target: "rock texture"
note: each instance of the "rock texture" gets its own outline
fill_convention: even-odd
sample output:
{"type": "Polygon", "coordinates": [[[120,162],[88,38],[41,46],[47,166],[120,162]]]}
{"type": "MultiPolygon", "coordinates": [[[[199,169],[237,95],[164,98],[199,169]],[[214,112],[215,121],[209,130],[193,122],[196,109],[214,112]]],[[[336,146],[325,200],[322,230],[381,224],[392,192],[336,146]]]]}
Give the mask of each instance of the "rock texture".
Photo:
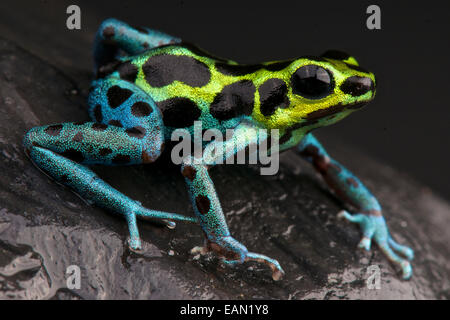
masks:
{"type": "MultiPolygon", "coordinates": [[[[122,218],[89,205],[69,190],[58,185],[34,167],[22,150],[21,141],[25,132],[33,126],[68,121],[78,121],[88,119],[85,109],[86,91],[77,87],[88,88],[89,82],[77,83],[44,61],[9,42],[0,39],[0,299],[30,298],[35,299],[240,299],[450,299],[450,213],[449,204],[435,196],[429,189],[419,185],[408,177],[334,141],[332,137],[322,137],[330,151],[357,174],[379,198],[394,237],[415,249],[414,275],[411,281],[402,281],[376,248],[368,253],[355,249],[361,235],[356,226],[337,219],[336,214],[342,207],[307,164],[290,151],[282,155],[279,174],[275,176],[260,176],[258,167],[234,165],[214,168],[211,172],[233,235],[250,249],[278,259],[286,272],[285,278],[278,282],[272,281],[270,271],[261,265],[249,263],[233,268],[223,267],[214,256],[199,257],[189,254],[190,249],[203,243],[200,227],[179,223],[174,231],[140,221],[139,226],[145,246],[142,252],[131,252],[126,245],[128,230],[122,218]],[[381,289],[368,289],[366,269],[370,264],[381,267],[381,289]],[[68,289],[66,269],[72,265],[80,266],[81,273],[81,289],[68,289]]],[[[185,185],[177,167],[170,165],[167,154],[153,165],[118,168],[96,167],[95,171],[112,185],[150,208],[193,215],[185,185]]]]}

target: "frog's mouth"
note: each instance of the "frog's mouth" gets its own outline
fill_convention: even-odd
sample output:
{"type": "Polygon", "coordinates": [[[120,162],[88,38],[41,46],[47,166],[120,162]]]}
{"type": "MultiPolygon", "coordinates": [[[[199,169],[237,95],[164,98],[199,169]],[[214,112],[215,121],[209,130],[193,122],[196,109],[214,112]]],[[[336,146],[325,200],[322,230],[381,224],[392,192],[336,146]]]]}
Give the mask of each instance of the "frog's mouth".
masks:
{"type": "Polygon", "coordinates": [[[325,109],[322,109],[314,111],[308,114],[306,118],[307,121],[312,121],[324,118],[338,113],[341,112],[346,109],[353,109],[351,110],[359,109],[366,105],[368,101],[363,101],[365,102],[357,102],[349,104],[342,104],[340,103],[336,105],[331,106],[325,109]]]}

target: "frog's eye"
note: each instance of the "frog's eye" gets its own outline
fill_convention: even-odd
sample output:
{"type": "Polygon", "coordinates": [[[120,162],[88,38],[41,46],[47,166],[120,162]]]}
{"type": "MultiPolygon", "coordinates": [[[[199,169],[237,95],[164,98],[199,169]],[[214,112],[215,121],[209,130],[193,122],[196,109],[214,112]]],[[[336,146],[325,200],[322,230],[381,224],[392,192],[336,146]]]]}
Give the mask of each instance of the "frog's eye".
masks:
{"type": "Polygon", "coordinates": [[[292,89],[293,93],[299,95],[308,99],[320,99],[329,95],[333,90],[334,84],[331,73],[325,69],[317,65],[307,65],[298,69],[292,76],[291,81],[292,89]]]}
{"type": "Polygon", "coordinates": [[[320,56],[322,57],[337,60],[339,60],[351,65],[358,66],[359,66],[359,64],[356,59],[352,56],[344,52],[336,50],[329,50],[327,51],[320,56]]]}

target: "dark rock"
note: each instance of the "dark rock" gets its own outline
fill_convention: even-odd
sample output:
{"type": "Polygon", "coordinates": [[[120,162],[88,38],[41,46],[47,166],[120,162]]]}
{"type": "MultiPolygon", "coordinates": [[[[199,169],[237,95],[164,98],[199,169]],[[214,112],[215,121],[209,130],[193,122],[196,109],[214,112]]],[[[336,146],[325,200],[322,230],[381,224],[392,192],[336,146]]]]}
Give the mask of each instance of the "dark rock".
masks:
{"type": "MultiPolygon", "coordinates": [[[[33,126],[69,121],[87,120],[85,108],[86,90],[80,90],[72,80],[47,63],[6,41],[0,42],[0,298],[113,299],[119,298],[164,299],[268,298],[281,299],[419,299],[450,298],[449,205],[426,188],[417,184],[407,176],[337,143],[330,136],[322,139],[334,155],[361,178],[380,200],[393,235],[401,243],[410,245],[415,250],[414,275],[411,281],[403,281],[375,247],[369,254],[355,249],[361,235],[356,226],[337,219],[336,214],[342,207],[307,164],[292,152],[282,154],[280,172],[275,176],[260,176],[257,166],[222,166],[211,170],[232,234],[252,251],[266,254],[279,260],[287,275],[279,282],[272,281],[270,271],[261,265],[249,263],[233,268],[223,267],[213,256],[197,257],[190,254],[190,249],[203,243],[202,232],[198,226],[179,223],[174,231],[143,222],[138,223],[145,244],[142,253],[131,252],[126,245],[128,233],[126,224],[122,218],[87,204],[69,190],[58,185],[34,167],[23,152],[21,142],[24,133],[33,126]],[[366,287],[366,268],[374,263],[381,267],[381,290],[371,290],[366,287]],[[77,264],[81,269],[81,289],[66,289],[66,268],[77,264]]],[[[168,164],[167,154],[153,165],[117,168],[98,167],[94,170],[115,187],[150,208],[192,215],[192,210],[179,168],[168,164]]],[[[90,87],[87,81],[78,85],[84,88],[90,87]]]]}

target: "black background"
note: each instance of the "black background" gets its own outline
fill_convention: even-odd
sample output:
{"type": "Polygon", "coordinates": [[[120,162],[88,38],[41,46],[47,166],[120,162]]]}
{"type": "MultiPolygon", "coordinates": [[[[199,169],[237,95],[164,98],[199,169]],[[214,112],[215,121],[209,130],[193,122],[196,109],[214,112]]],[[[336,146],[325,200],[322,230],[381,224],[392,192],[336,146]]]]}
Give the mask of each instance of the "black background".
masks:
{"type": "MultiPolygon", "coordinates": [[[[450,76],[450,7],[447,2],[392,1],[388,2],[346,1],[109,1],[19,1],[2,0],[0,4],[0,36],[10,39],[59,68],[79,83],[83,92],[87,91],[92,65],[91,51],[94,33],[103,19],[113,17],[132,24],[158,29],[196,44],[214,54],[246,63],[285,59],[305,55],[318,55],[329,49],[338,49],[353,54],[363,67],[375,72],[378,82],[377,98],[368,107],[335,125],[321,129],[316,133],[326,147],[338,148],[340,142],[356,147],[372,157],[380,159],[417,178],[446,198],[450,198],[449,177],[449,144],[448,139],[450,76]],[[81,8],[82,30],[67,30],[66,25],[66,9],[69,4],[78,4],[81,8]],[[381,30],[367,30],[366,25],[366,7],[372,3],[381,6],[381,30]],[[74,42],[78,44],[74,50],[74,42]]],[[[336,159],[344,163],[346,159],[336,159]]]]}

